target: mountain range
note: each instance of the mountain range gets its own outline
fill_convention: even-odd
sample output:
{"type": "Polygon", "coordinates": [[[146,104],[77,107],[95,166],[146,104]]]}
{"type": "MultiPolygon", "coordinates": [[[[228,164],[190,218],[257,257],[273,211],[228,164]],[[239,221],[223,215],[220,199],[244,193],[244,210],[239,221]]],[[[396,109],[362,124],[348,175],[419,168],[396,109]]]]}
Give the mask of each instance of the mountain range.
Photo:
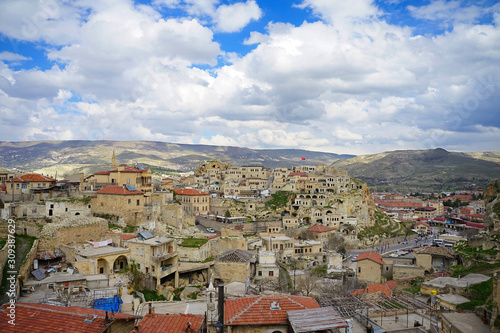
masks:
{"type": "Polygon", "coordinates": [[[117,163],[136,164],[152,168],[154,174],[158,177],[166,174],[194,170],[201,161],[217,159],[230,162],[234,165],[262,165],[270,168],[279,167],[292,167],[298,165],[314,165],[320,163],[331,165],[343,170],[347,170],[351,176],[366,181],[371,188],[379,190],[399,190],[403,191],[434,190],[473,189],[484,186],[492,180],[500,178],[500,152],[450,152],[440,148],[424,150],[401,150],[360,156],[310,151],[298,149],[254,149],[239,147],[185,144],[147,141],[96,141],[75,140],[71,141],[44,141],[0,142],[0,167],[37,172],[59,178],[82,171],[87,175],[97,171],[110,169],[112,155],[114,150],[117,163]]]}

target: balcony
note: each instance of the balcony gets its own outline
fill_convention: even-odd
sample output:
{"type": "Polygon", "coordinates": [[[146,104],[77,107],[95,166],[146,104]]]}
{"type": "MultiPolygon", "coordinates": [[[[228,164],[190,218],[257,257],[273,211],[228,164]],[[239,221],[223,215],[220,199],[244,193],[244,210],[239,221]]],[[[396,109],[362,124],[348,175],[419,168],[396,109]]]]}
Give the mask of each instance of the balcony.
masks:
{"type": "Polygon", "coordinates": [[[165,277],[176,272],[177,270],[177,265],[168,265],[161,268],[161,278],[165,277]]]}
{"type": "Polygon", "coordinates": [[[161,262],[161,261],[169,259],[174,257],[178,254],[176,252],[172,252],[170,253],[161,253],[156,255],[152,255],[150,258],[151,261],[156,262],[161,262]]]}

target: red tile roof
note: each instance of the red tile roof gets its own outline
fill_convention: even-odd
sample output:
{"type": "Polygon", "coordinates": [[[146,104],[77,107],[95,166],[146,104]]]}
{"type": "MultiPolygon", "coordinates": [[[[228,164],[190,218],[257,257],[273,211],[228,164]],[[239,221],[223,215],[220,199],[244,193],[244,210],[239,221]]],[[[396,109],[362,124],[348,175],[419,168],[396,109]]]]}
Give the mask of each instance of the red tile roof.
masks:
{"type": "Polygon", "coordinates": [[[6,186],[2,185],[0,185],[0,191],[6,191],[6,186]]]}
{"type": "Polygon", "coordinates": [[[385,284],[392,290],[396,288],[397,284],[398,283],[394,280],[388,280],[390,281],[386,281],[385,284]]]}
{"type": "Polygon", "coordinates": [[[392,291],[387,284],[368,284],[366,289],[359,289],[355,290],[350,294],[354,296],[365,293],[372,293],[381,292],[385,294],[390,297],[392,297],[392,291]]]}
{"type": "Polygon", "coordinates": [[[134,167],[126,167],[122,170],[121,170],[116,169],[108,171],[111,172],[130,172],[139,173],[146,172],[149,170],[147,169],[141,169],[134,167]]]}
{"type": "Polygon", "coordinates": [[[96,172],[95,175],[108,175],[111,173],[108,171],[98,171],[100,172],[96,172]]]}
{"type": "Polygon", "coordinates": [[[382,255],[372,251],[368,252],[360,253],[355,261],[359,261],[367,259],[375,262],[380,264],[384,264],[383,263],[382,255]]]}
{"type": "Polygon", "coordinates": [[[191,189],[174,189],[174,192],[179,195],[188,195],[192,196],[203,195],[209,195],[208,193],[197,191],[199,190],[191,189]]]}
{"type": "MultiPolygon", "coordinates": [[[[191,332],[198,332],[204,320],[204,315],[186,314],[147,314],[138,324],[140,333],[168,333],[191,332]],[[190,327],[193,331],[187,331],[188,323],[190,323],[190,327]]],[[[135,329],[131,332],[138,332],[135,329]]]]}
{"type": "Polygon", "coordinates": [[[466,225],[467,226],[481,229],[486,228],[484,224],[471,222],[467,222],[466,225]]]}
{"type": "MultiPolygon", "coordinates": [[[[15,183],[16,182],[54,182],[57,180],[52,178],[37,174],[27,174],[25,175],[19,176],[13,179],[15,183]]],[[[8,182],[12,182],[12,178],[6,181],[8,182]]]]}
{"type": "MultiPolygon", "coordinates": [[[[9,311],[8,304],[2,305],[0,313],[0,332],[8,332],[12,333],[21,332],[59,332],[82,333],[90,333],[94,332],[99,333],[103,332],[105,328],[109,326],[111,322],[105,320],[105,311],[87,308],[73,307],[61,307],[43,304],[33,303],[16,303],[15,308],[15,326],[7,322],[12,319],[8,317],[9,311]],[[98,315],[90,324],[83,321],[87,318],[91,318],[92,315],[98,315]]],[[[109,317],[115,320],[131,320],[140,317],[121,313],[116,313],[112,316],[110,312],[108,312],[109,317]]]]}
{"type": "Polygon", "coordinates": [[[130,195],[143,194],[143,192],[138,190],[133,191],[129,191],[125,186],[116,186],[110,185],[96,192],[98,194],[102,194],[123,195],[130,195]]]}
{"type": "Polygon", "coordinates": [[[335,229],[318,224],[316,224],[307,229],[307,231],[314,232],[326,232],[335,230],[335,229]]]}
{"type": "Polygon", "coordinates": [[[251,297],[243,297],[235,299],[228,299],[225,303],[225,319],[227,325],[253,325],[286,324],[287,320],[286,311],[309,309],[320,307],[316,301],[311,297],[286,295],[263,295],[251,297]],[[274,301],[277,303],[281,309],[275,310],[271,310],[271,305],[274,301]]]}
{"type": "Polygon", "coordinates": [[[299,176],[307,176],[307,173],[305,172],[291,172],[288,176],[288,177],[299,176]]]}
{"type": "Polygon", "coordinates": [[[121,234],[120,233],[120,238],[124,240],[129,240],[137,237],[137,235],[121,234]]]}
{"type": "Polygon", "coordinates": [[[427,223],[420,221],[416,223],[415,226],[423,225],[424,226],[429,227],[429,225],[427,223]]]}

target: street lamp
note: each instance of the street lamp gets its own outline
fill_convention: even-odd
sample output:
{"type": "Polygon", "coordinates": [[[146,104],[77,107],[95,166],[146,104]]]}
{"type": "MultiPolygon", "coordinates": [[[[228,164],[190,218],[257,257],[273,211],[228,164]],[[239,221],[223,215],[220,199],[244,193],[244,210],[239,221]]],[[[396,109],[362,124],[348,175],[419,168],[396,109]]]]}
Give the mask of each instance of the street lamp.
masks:
{"type": "Polygon", "coordinates": [[[215,324],[214,325],[214,326],[216,330],[217,333],[222,333],[223,331],[223,323],[222,325],[219,321],[215,324]]]}

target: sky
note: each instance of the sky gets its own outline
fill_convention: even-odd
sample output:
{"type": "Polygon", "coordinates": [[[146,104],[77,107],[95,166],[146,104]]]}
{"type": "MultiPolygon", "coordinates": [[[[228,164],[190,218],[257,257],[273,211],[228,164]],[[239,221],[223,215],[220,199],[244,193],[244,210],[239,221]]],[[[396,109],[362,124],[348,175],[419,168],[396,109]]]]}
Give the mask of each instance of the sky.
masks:
{"type": "Polygon", "coordinates": [[[111,0],[1,0],[0,5],[0,141],[53,140],[141,140],[275,149],[294,148],[343,154],[366,154],[405,149],[425,149],[441,147],[451,151],[500,151],[500,3],[496,1],[314,0],[155,0],[151,1],[111,0]]]}

